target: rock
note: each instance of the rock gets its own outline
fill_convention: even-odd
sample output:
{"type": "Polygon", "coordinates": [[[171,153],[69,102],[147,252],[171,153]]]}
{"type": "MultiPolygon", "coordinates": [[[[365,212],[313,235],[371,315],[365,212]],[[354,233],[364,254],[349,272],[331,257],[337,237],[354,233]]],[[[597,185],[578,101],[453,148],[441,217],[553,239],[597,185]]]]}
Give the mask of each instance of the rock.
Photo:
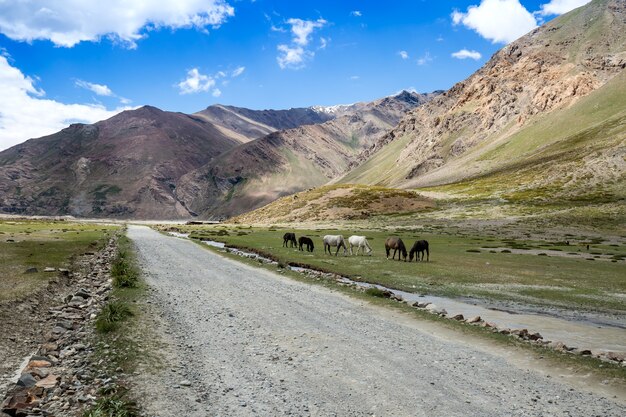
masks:
{"type": "Polygon", "coordinates": [[[623,362],[626,361],[626,353],[622,353],[609,351],[610,352],[606,352],[605,357],[610,360],[619,362],[623,362]]]}
{"type": "Polygon", "coordinates": [[[419,308],[425,308],[432,303],[428,302],[422,302],[418,301],[414,303],[413,302],[413,306],[419,308]]]}
{"type": "Polygon", "coordinates": [[[44,272],[55,272],[56,270],[56,268],[50,267],[45,267],[44,270],[44,272]]]}
{"type": "Polygon", "coordinates": [[[461,314],[457,314],[451,317],[453,320],[462,321],[464,320],[464,316],[461,314]]]}
{"type": "Polygon", "coordinates": [[[35,385],[37,381],[36,380],[30,373],[23,373],[20,377],[17,382],[17,385],[23,387],[30,387],[35,385]]]}
{"type": "Polygon", "coordinates": [[[35,386],[44,388],[45,389],[50,389],[55,387],[59,378],[58,376],[52,374],[36,382],[35,386]]]}
{"type": "Polygon", "coordinates": [[[82,288],[77,292],[76,291],[75,296],[80,297],[84,299],[87,299],[91,297],[91,293],[88,291],[82,288]]]}
{"type": "Polygon", "coordinates": [[[480,316],[473,316],[475,317],[468,318],[466,321],[466,322],[471,324],[475,323],[479,323],[482,320],[480,316]]]}
{"type": "Polygon", "coordinates": [[[434,314],[443,315],[447,314],[447,312],[445,309],[441,308],[436,305],[431,303],[427,307],[426,305],[426,310],[434,314]]]}
{"type": "Polygon", "coordinates": [[[35,359],[31,359],[28,364],[26,368],[26,370],[32,369],[35,368],[46,368],[52,366],[51,362],[46,359],[39,357],[32,357],[35,359]]]}
{"type": "Polygon", "coordinates": [[[31,267],[27,269],[26,269],[24,273],[26,274],[37,273],[38,271],[39,270],[35,267],[31,267]]]}
{"type": "Polygon", "coordinates": [[[540,333],[536,332],[538,333],[529,334],[528,337],[530,340],[537,341],[535,340],[543,339],[543,337],[540,333]]]}
{"type": "Polygon", "coordinates": [[[504,334],[507,335],[511,333],[510,329],[504,328],[505,329],[501,329],[498,331],[500,334],[504,334]]]}
{"type": "Polygon", "coordinates": [[[183,386],[188,387],[192,385],[190,381],[186,380],[184,380],[180,382],[180,385],[183,386]]]}
{"type": "Polygon", "coordinates": [[[554,342],[551,342],[550,345],[553,349],[560,351],[568,351],[568,347],[562,342],[558,341],[554,342]]]}
{"type": "Polygon", "coordinates": [[[592,354],[592,352],[590,350],[586,349],[580,349],[582,350],[577,350],[575,353],[582,356],[588,356],[592,354]]]}

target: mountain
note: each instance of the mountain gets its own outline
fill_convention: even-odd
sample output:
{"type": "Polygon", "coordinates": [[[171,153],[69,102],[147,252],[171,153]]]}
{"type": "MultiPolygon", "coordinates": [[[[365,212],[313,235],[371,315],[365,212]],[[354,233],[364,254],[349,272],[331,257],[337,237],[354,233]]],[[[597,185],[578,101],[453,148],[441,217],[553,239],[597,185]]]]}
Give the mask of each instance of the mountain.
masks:
{"type": "Polygon", "coordinates": [[[5,213],[22,214],[130,217],[137,218],[172,218],[189,217],[191,213],[176,199],[173,191],[179,178],[184,174],[207,163],[214,157],[236,146],[240,143],[225,135],[213,125],[197,117],[179,113],[166,112],[149,106],[135,110],[125,111],[107,120],[90,125],[74,124],[53,135],[27,141],[0,153],[0,210],[5,213]]]}
{"type": "Polygon", "coordinates": [[[397,126],[359,156],[356,168],[343,177],[340,182],[370,184],[407,188],[438,186],[437,190],[468,196],[502,197],[506,200],[550,197],[575,199],[600,193],[624,197],[625,150],[626,44],[626,2],[613,0],[597,0],[557,18],[501,49],[477,72],[432,101],[409,112],[397,126]]]}
{"type": "Polygon", "coordinates": [[[232,149],[200,168],[184,176],[176,190],[176,197],[193,211],[203,217],[220,218],[242,213],[269,203],[279,197],[324,184],[345,172],[361,151],[369,147],[396,125],[406,112],[436,97],[440,93],[420,94],[403,91],[396,95],[370,102],[343,106],[333,119],[321,124],[300,126],[296,128],[279,131],[232,149]]]}
{"type": "Polygon", "coordinates": [[[220,105],[213,105],[193,115],[211,123],[224,133],[225,135],[238,140],[243,143],[261,137],[278,130],[291,129],[304,125],[317,124],[333,119],[334,115],[315,107],[305,108],[293,108],[286,110],[253,110],[239,107],[220,105]]]}

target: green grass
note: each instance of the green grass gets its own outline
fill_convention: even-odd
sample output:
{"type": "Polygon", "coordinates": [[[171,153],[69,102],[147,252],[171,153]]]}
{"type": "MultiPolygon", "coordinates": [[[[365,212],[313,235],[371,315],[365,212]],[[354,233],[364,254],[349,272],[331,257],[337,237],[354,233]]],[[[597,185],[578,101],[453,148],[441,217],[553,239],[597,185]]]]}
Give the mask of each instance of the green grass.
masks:
{"type": "Polygon", "coordinates": [[[117,227],[92,224],[84,224],[59,221],[12,220],[0,220],[0,301],[15,300],[26,296],[44,287],[52,277],[56,277],[57,273],[43,273],[44,267],[63,268],[71,268],[72,257],[87,252],[95,252],[102,248],[117,227]],[[39,273],[25,274],[25,270],[32,267],[38,268],[39,273]]]}
{"type": "Polygon", "coordinates": [[[113,392],[101,393],[102,397],[97,400],[94,405],[83,413],[83,417],[135,417],[140,415],[139,410],[135,402],[127,398],[127,392],[123,390],[116,390],[113,392]]]}
{"type": "MultiPolygon", "coordinates": [[[[599,311],[613,311],[626,312],[626,302],[621,294],[626,294],[625,266],[623,261],[614,263],[608,261],[588,262],[585,256],[570,258],[555,256],[538,256],[534,253],[522,254],[506,253],[507,249],[491,252],[487,250],[477,253],[478,247],[505,248],[509,247],[535,249],[550,243],[550,247],[564,251],[579,250],[585,253],[584,245],[567,245],[563,242],[549,242],[457,234],[453,235],[431,231],[418,234],[410,231],[387,232],[375,230],[297,230],[296,235],[308,235],[314,239],[316,250],[313,254],[282,247],[282,235],[286,230],[272,231],[264,228],[246,229],[250,234],[239,235],[236,228],[201,226],[185,226],[181,228],[192,232],[191,237],[221,241],[234,246],[250,249],[272,257],[281,263],[295,265],[308,265],[320,270],[339,273],[354,279],[378,284],[405,291],[450,296],[472,296],[599,311]],[[366,235],[374,250],[373,256],[339,257],[323,255],[322,235],[340,233],[347,237],[353,234],[366,235]],[[430,241],[430,262],[399,262],[385,259],[384,239],[393,233],[401,236],[408,248],[419,238],[430,241]]],[[[595,244],[591,248],[613,256],[619,256],[623,251],[608,244],[595,244]]]]}
{"type": "MultiPolygon", "coordinates": [[[[135,288],[138,286],[139,276],[139,272],[129,257],[128,253],[124,250],[118,250],[118,253],[111,266],[111,275],[113,279],[113,286],[120,288],[135,288]]],[[[120,244],[127,243],[127,237],[120,237],[120,244]]]]}
{"type": "Polygon", "coordinates": [[[97,316],[95,324],[97,330],[102,333],[108,333],[118,328],[120,324],[128,318],[133,315],[133,314],[130,308],[126,303],[118,301],[113,301],[106,304],[97,316]]]}

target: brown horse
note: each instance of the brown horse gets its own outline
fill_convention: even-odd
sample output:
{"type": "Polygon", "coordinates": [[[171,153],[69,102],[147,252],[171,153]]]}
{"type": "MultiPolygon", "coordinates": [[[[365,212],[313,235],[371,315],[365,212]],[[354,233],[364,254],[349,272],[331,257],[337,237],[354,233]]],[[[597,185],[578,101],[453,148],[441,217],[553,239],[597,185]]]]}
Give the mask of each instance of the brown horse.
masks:
{"type": "Polygon", "coordinates": [[[415,255],[416,261],[420,261],[419,256],[421,252],[421,261],[423,261],[425,251],[427,257],[427,261],[429,261],[429,245],[428,241],[424,240],[419,240],[414,243],[411,249],[409,255],[410,263],[415,255]]]}
{"type": "Polygon", "coordinates": [[[395,259],[396,252],[399,251],[398,256],[399,261],[401,254],[406,263],[407,252],[406,248],[402,240],[398,237],[388,237],[385,242],[386,257],[388,258],[391,249],[395,250],[391,259],[395,259]]]}
{"type": "Polygon", "coordinates": [[[303,251],[303,246],[306,246],[307,251],[309,252],[313,252],[314,248],[314,244],[312,239],[308,237],[304,236],[302,236],[298,239],[299,249],[301,251],[303,251]]]}
{"type": "Polygon", "coordinates": [[[290,244],[292,248],[297,247],[296,234],[292,232],[288,232],[284,234],[283,239],[283,247],[289,247],[288,245],[290,244]]]}

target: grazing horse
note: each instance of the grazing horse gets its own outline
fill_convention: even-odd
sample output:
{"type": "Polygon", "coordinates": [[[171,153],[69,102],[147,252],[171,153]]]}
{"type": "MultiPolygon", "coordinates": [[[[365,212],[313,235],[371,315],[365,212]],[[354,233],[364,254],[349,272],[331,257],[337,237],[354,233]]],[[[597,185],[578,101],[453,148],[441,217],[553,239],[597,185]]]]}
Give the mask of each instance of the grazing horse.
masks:
{"type": "Polygon", "coordinates": [[[370,256],[372,252],[370,245],[369,245],[365,236],[358,236],[354,235],[349,237],[348,241],[350,246],[350,255],[353,255],[353,247],[355,246],[357,247],[356,254],[358,255],[359,250],[362,250],[362,254],[364,255],[366,250],[370,256]]]}
{"type": "Polygon", "coordinates": [[[289,243],[291,248],[296,247],[297,245],[296,237],[295,233],[289,232],[288,232],[283,235],[283,247],[288,247],[289,243]]]}
{"type": "Polygon", "coordinates": [[[335,257],[342,246],[344,250],[344,256],[347,251],[346,245],[344,239],[342,235],[325,235],[323,239],[324,247],[324,254],[328,249],[328,253],[332,255],[330,248],[333,247],[337,247],[335,254],[335,257]]]}
{"type": "Polygon", "coordinates": [[[428,241],[424,240],[419,240],[414,243],[411,249],[409,255],[409,261],[411,262],[415,254],[416,262],[420,260],[419,256],[421,252],[421,261],[423,261],[424,253],[425,252],[427,257],[427,261],[429,261],[429,245],[428,241]]]}
{"type": "Polygon", "coordinates": [[[406,263],[407,252],[406,248],[402,240],[398,237],[388,237],[385,242],[386,257],[388,258],[391,249],[395,250],[391,259],[395,259],[396,252],[399,251],[398,256],[398,260],[400,260],[400,254],[406,263]]]}
{"type": "Polygon", "coordinates": [[[305,236],[301,236],[298,240],[299,248],[300,251],[303,251],[303,246],[306,246],[308,252],[313,252],[314,248],[313,240],[310,238],[305,236]]]}

